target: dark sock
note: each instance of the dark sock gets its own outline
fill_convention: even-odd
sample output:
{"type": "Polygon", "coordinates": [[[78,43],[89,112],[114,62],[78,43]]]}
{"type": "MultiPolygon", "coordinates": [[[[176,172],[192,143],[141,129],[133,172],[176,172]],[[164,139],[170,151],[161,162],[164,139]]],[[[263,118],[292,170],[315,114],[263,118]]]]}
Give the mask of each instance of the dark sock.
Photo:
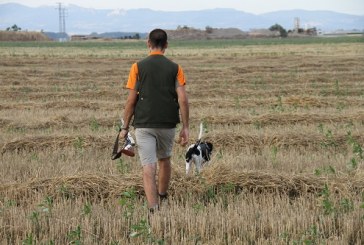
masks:
{"type": "Polygon", "coordinates": [[[149,208],[149,212],[152,213],[156,212],[155,211],[159,210],[159,205],[155,205],[154,207],[149,208]]]}
{"type": "Polygon", "coordinates": [[[159,194],[159,197],[161,201],[166,200],[168,197],[168,193],[163,193],[165,194],[159,194]]]}

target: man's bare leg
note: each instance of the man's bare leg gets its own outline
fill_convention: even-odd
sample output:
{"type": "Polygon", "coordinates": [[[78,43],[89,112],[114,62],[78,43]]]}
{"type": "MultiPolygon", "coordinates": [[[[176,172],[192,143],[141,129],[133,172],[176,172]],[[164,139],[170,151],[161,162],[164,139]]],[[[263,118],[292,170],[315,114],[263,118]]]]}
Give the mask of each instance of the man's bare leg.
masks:
{"type": "Polygon", "coordinates": [[[152,164],[147,164],[143,166],[143,179],[144,189],[146,196],[148,204],[148,208],[153,208],[158,207],[158,195],[157,191],[155,175],[156,175],[156,164],[154,163],[152,164]]]}
{"type": "Polygon", "coordinates": [[[159,165],[158,182],[158,192],[160,195],[164,195],[168,193],[167,192],[168,189],[171,176],[171,165],[170,158],[166,158],[162,159],[159,159],[158,161],[159,165]]]}

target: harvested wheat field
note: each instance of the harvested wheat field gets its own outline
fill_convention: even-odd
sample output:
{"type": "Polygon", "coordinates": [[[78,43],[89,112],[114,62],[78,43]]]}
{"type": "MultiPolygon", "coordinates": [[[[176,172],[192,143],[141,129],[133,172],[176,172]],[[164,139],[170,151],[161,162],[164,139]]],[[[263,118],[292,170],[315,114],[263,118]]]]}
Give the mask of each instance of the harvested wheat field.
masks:
{"type": "Polygon", "coordinates": [[[198,41],[171,42],[166,55],[180,64],[185,70],[190,104],[191,143],[197,139],[200,121],[205,125],[205,138],[214,143],[213,159],[200,175],[185,176],[184,148],[176,145],[173,152],[173,170],[168,203],[163,204],[160,210],[149,217],[142,186],[141,167],[137,158],[125,157],[112,162],[111,153],[127,93],[123,88],[131,65],[148,53],[143,41],[64,43],[40,42],[22,43],[0,43],[0,162],[0,244],[260,244],[364,244],[364,38],[332,38],[326,39],[198,41]]]}

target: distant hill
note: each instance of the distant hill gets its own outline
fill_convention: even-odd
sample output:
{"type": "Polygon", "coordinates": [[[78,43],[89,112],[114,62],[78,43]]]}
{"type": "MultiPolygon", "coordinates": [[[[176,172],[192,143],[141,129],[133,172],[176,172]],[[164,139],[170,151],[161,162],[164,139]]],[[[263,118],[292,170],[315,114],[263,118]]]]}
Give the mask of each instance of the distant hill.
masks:
{"type": "MultiPolygon", "coordinates": [[[[87,8],[83,8],[75,5],[67,5],[66,31],[70,34],[89,34],[93,32],[101,33],[120,32],[145,33],[156,27],[167,29],[175,29],[179,26],[186,26],[203,29],[207,26],[215,28],[237,28],[243,31],[248,31],[251,29],[268,28],[272,25],[277,23],[288,30],[293,28],[295,17],[300,17],[301,27],[315,27],[324,31],[331,31],[340,29],[351,30],[355,29],[360,30],[364,30],[364,16],[352,15],[326,11],[310,11],[300,10],[280,11],[257,15],[232,9],[216,9],[196,11],[156,11],[148,9],[118,10],[99,10],[87,8]]],[[[23,5],[11,3],[0,4],[0,29],[4,30],[8,27],[16,24],[24,30],[41,30],[49,32],[57,32],[59,27],[57,5],[34,8],[27,7],[23,5]]]]}
{"type": "MultiPolygon", "coordinates": [[[[113,32],[99,33],[93,32],[91,33],[86,35],[86,36],[91,38],[93,37],[109,39],[120,39],[135,38],[137,34],[138,35],[140,39],[145,39],[147,35],[147,33],[127,32],[113,32]]],[[[72,37],[68,35],[63,33],[51,32],[43,32],[44,35],[53,40],[58,40],[61,38],[65,39],[69,39],[72,37]]]]}

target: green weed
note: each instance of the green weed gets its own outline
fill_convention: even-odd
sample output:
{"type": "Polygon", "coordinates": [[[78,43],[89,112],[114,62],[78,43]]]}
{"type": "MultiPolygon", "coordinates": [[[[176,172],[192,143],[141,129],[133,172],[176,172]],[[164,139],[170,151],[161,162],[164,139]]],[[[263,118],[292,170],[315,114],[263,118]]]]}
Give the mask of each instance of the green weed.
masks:
{"type": "Polygon", "coordinates": [[[143,219],[136,224],[131,226],[132,230],[132,231],[130,234],[130,238],[134,238],[141,237],[144,239],[145,243],[150,244],[156,244],[161,245],[165,244],[164,240],[155,238],[153,234],[152,233],[151,228],[147,221],[143,219]]]}
{"type": "Polygon", "coordinates": [[[320,193],[320,194],[323,198],[322,203],[322,207],[325,215],[328,215],[333,213],[335,209],[334,206],[333,202],[330,199],[330,192],[327,184],[326,183],[323,189],[320,193]]]}
{"type": "Polygon", "coordinates": [[[121,174],[125,174],[130,172],[130,165],[126,164],[122,158],[119,158],[116,162],[116,167],[119,173],[121,174]]]}
{"type": "Polygon", "coordinates": [[[100,125],[96,119],[97,118],[92,118],[91,122],[90,123],[90,129],[94,132],[99,130],[100,126],[100,125]]]}
{"type": "Polygon", "coordinates": [[[40,233],[41,229],[40,221],[39,218],[40,220],[40,215],[39,211],[32,211],[31,216],[30,214],[30,219],[32,223],[32,230],[37,238],[39,238],[40,233]]]}
{"type": "Polygon", "coordinates": [[[354,211],[354,202],[348,198],[344,198],[337,202],[332,201],[331,194],[327,184],[326,183],[323,189],[319,194],[323,197],[322,202],[323,214],[325,215],[329,215],[333,214],[336,216],[340,214],[350,213],[348,212],[354,211]]]}
{"type": "Polygon", "coordinates": [[[123,207],[124,207],[123,213],[124,217],[126,217],[128,218],[132,216],[135,210],[135,202],[137,197],[137,193],[135,189],[133,188],[131,188],[121,194],[121,196],[119,200],[119,204],[123,207]]]}
{"type": "Polygon", "coordinates": [[[364,153],[363,149],[356,139],[352,137],[351,131],[348,131],[347,134],[348,139],[348,143],[352,146],[352,153],[354,154],[362,160],[364,160],[364,153]]]}
{"type": "Polygon", "coordinates": [[[324,166],[320,168],[316,168],[314,171],[314,174],[317,176],[319,176],[323,174],[329,175],[330,174],[336,174],[336,171],[334,167],[330,165],[328,166],[324,166]]]}
{"type": "Polygon", "coordinates": [[[70,231],[67,235],[68,241],[69,239],[69,244],[73,244],[80,245],[83,243],[81,242],[82,236],[82,232],[81,227],[79,224],[76,228],[76,229],[70,231]]]}
{"type": "Polygon", "coordinates": [[[301,245],[314,245],[319,244],[320,236],[321,238],[322,234],[319,229],[316,225],[313,225],[308,228],[308,229],[303,231],[300,235],[300,236],[299,240],[292,240],[291,242],[291,235],[287,232],[282,233],[280,236],[280,237],[286,244],[301,245]]]}
{"type": "Polygon", "coordinates": [[[52,212],[53,204],[54,201],[52,197],[51,196],[47,196],[42,203],[38,205],[42,212],[47,213],[51,214],[50,213],[52,212]]]}
{"type": "Polygon", "coordinates": [[[202,211],[206,208],[205,207],[204,205],[200,203],[197,203],[192,206],[193,210],[197,213],[197,212],[202,211]]]}
{"type": "Polygon", "coordinates": [[[283,112],[284,111],[282,99],[282,96],[278,95],[280,96],[277,96],[277,103],[273,106],[273,110],[280,112],[283,112]]]}
{"type": "Polygon", "coordinates": [[[90,215],[92,212],[92,205],[88,202],[86,202],[83,207],[82,210],[82,215],[85,216],[90,215]]]}
{"type": "Polygon", "coordinates": [[[71,193],[71,192],[66,185],[62,184],[60,187],[59,191],[60,193],[63,197],[63,198],[68,199],[73,199],[74,197],[73,193],[71,193]]]}
{"type": "Polygon", "coordinates": [[[353,171],[357,170],[358,166],[358,163],[355,157],[352,157],[347,165],[347,169],[349,172],[353,172],[353,171]]]}
{"type": "Polygon", "coordinates": [[[254,128],[258,130],[263,128],[263,125],[261,121],[255,121],[253,122],[254,128]]]}
{"type": "Polygon", "coordinates": [[[74,142],[74,144],[73,144],[76,149],[82,151],[84,147],[84,139],[81,137],[77,137],[74,142]]]}
{"type": "Polygon", "coordinates": [[[340,211],[344,213],[347,213],[354,210],[354,205],[353,201],[347,198],[345,198],[340,201],[340,211]]]}
{"type": "Polygon", "coordinates": [[[30,156],[30,160],[33,161],[38,161],[39,160],[39,156],[37,155],[38,154],[33,152],[30,156]]]}
{"type": "Polygon", "coordinates": [[[331,129],[328,129],[324,127],[324,125],[320,123],[318,127],[320,133],[322,133],[324,135],[325,139],[320,142],[320,145],[324,148],[328,148],[332,147],[336,148],[338,145],[338,144],[335,139],[333,133],[331,129]]]}
{"type": "Polygon", "coordinates": [[[27,234],[25,239],[22,241],[22,245],[35,245],[36,243],[36,241],[34,237],[33,239],[33,234],[31,233],[29,234],[27,234]]]}

